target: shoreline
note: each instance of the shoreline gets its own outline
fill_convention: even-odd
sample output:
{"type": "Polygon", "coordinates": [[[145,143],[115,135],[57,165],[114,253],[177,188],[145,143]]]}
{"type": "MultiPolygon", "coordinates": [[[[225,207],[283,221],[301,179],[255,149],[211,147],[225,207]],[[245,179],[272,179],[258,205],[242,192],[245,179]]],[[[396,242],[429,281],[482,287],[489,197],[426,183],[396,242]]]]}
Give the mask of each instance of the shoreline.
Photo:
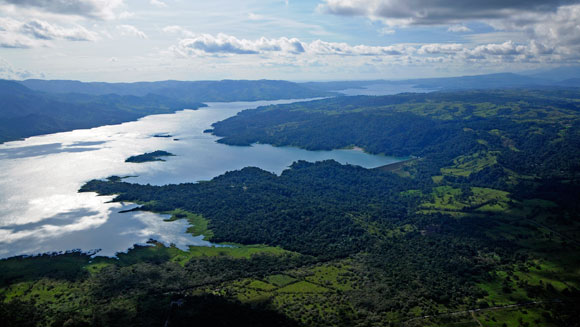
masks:
{"type": "Polygon", "coordinates": [[[373,168],[371,169],[373,170],[386,171],[393,171],[401,168],[406,164],[420,158],[412,157],[411,158],[401,161],[396,162],[381,166],[373,168]]]}

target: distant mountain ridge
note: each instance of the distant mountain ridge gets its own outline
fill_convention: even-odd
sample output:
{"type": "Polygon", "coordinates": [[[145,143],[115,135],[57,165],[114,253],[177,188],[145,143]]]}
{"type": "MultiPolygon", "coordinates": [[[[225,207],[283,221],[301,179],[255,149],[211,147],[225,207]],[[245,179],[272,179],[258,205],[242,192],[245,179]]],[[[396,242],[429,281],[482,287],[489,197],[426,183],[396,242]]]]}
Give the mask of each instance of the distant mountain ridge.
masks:
{"type": "Polygon", "coordinates": [[[0,80],[0,143],[31,136],[120,123],[137,119],[151,114],[170,113],[183,109],[195,109],[205,105],[201,102],[212,101],[247,101],[321,97],[335,94],[311,89],[291,82],[262,80],[258,81],[231,81],[180,82],[176,81],[128,83],[85,83],[77,81],[56,81],[38,80],[16,81],[0,80]]]}
{"type": "Polygon", "coordinates": [[[545,71],[537,71],[517,74],[513,73],[501,73],[465,76],[434,78],[425,78],[401,80],[386,80],[382,79],[374,80],[316,82],[307,82],[297,83],[279,80],[233,80],[211,81],[179,81],[173,80],[150,82],[118,83],[96,82],[85,82],[70,80],[45,80],[31,79],[17,82],[32,90],[56,94],[76,93],[94,95],[104,95],[111,94],[141,96],[152,94],[178,98],[191,101],[243,101],[266,100],[296,98],[307,98],[336,95],[332,93],[340,90],[362,88],[366,86],[379,84],[392,85],[414,85],[418,88],[438,90],[494,89],[509,88],[580,87],[580,67],[562,67],[545,71]]]}
{"type": "Polygon", "coordinates": [[[355,81],[308,82],[301,84],[316,90],[333,91],[337,91],[346,89],[363,88],[367,86],[383,84],[388,85],[413,85],[417,88],[446,91],[453,90],[484,89],[521,88],[539,88],[562,87],[580,87],[580,67],[568,67],[541,72],[535,72],[529,75],[510,73],[502,73],[453,77],[412,79],[402,80],[377,80],[355,81]]]}
{"type": "Polygon", "coordinates": [[[77,93],[93,95],[104,95],[111,94],[141,96],[153,94],[177,98],[190,101],[208,101],[217,102],[268,100],[298,98],[310,98],[333,95],[325,91],[315,90],[293,82],[274,80],[233,80],[211,81],[171,81],[121,83],[85,82],[66,80],[43,80],[31,79],[19,82],[19,83],[33,90],[50,93],[62,94],[67,93],[77,93]]]}
{"type": "Polygon", "coordinates": [[[74,94],[64,95],[53,95],[31,90],[18,83],[11,81],[0,80],[0,143],[25,137],[36,135],[60,132],[83,128],[88,128],[131,121],[147,115],[163,113],[169,113],[186,108],[195,109],[205,105],[197,102],[177,100],[155,95],[150,95],[143,97],[112,95],[94,96],[74,94]]]}
{"type": "Polygon", "coordinates": [[[536,70],[525,72],[520,73],[520,75],[529,76],[535,78],[540,78],[558,82],[566,81],[571,79],[580,78],[580,66],[565,66],[547,70],[544,69],[540,70],[536,70]]]}
{"type": "Polygon", "coordinates": [[[338,90],[358,88],[379,84],[392,85],[413,85],[417,88],[445,91],[475,89],[544,88],[559,88],[580,87],[580,70],[572,67],[567,71],[563,69],[531,73],[527,76],[511,73],[507,73],[440,78],[413,79],[398,81],[377,80],[294,83],[288,81],[274,80],[169,81],[124,83],[84,82],[68,80],[38,80],[12,81],[0,80],[0,142],[36,135],[66,131],[79,128],[87,128],[130,121],[147,115],[173,112],[177,110],[188,108],[194,109],[202,106],[202,102],[222,102],[312,98],[334,96],[338,90]],[[567,79],[554,79],[558,75],[567,79]]]}
{"type": "Polygon", "coordinates": [[[525,87],[538,86],[547,86],[552,84],[549,80],[529,77],[511,73],[499,73],[497,74],[493,74],[469,76],[442,78],[416,79],[405,81],[411,84],[416,84],[419,88],[454,89],[452,90],[469,89],[480,89],[503,88],[525,87]]]}

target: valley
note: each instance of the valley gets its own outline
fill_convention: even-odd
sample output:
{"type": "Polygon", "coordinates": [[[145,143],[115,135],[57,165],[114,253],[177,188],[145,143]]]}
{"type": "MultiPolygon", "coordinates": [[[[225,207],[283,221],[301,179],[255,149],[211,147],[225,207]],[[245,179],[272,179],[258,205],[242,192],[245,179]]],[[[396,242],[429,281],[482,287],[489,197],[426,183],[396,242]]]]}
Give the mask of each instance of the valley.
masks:
{"type": "Polygon", "coordinates": [[[405,156],[410,159],[374,170],[330,160],[316,162],[298,161],[276,174],[254,167],[237,169],[199,183],[153,184],[136,183],[133,177],[93,180],[80,187],[82,194],[98,193],[120,203],[139,203],[138,212],[153,212],[190,225],[187,232],[219,246],[173,246],[153,241],[147,246],[137,246],[115,259],[74,252],[3,260],[3,295],[12,313],[39,309],[39,319],[66,319],[74,324],[97,323],[96,316],[102,324],[180,324],[190,318],[209,323],[217,318],[202,313],[226,307],[240,313],[239,325],[266,325],[274,321],[289,326],[369,325],[418,326],[561,326],[575,320],[580,286],[578,252],[578,189],[578,99],[574,91],[515,90],[395,95],[380,97],[346,97],[258,107],[214,123],[211,132],[223,138],[218,141],[243,149],[256,142],[323,150],[358,146],[371,153],[405,156]],[[27,269],[45,260],[52,261],[42,273],[27,269]]]}

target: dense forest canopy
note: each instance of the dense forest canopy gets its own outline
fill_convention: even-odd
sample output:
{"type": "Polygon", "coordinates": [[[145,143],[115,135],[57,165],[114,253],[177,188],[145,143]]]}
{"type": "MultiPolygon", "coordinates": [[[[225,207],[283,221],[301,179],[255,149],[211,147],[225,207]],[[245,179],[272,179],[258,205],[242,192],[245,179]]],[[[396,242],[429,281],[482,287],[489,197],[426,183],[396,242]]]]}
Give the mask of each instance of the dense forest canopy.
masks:
{"type": "Polygon", "coordinates": [[[94,258],[79,252],[0,260],[0,296],[4,296],[0,311],[14,326],[22,314],[29,314],[38,325],[96,325],[183,326],[192,320],[230,326],[232,316],[238,317],[237,325],[278,324],[292,326],[576,326],[579,320],[577,304],[580,300],[579,212],[580,184],[580,90],[525,90],[409,94],[381,97],[345,97],[257,108],[215,124],[213,131],[226,144],[249,145],[255,142],[296,146],[316,150],[359,146],[370,152],[410,157],[406,162],[370,169],[328,161],[313,163],[297,161],[278,176],[255,167],[229,172],[206,182],[159,186],[132,184],[119,177],[89,181],[80,191],[116,196],[114,201],[137,202],[142,210],[171,214],[171,220],[186,219],[194,225],[189,231],[224,247],[192,247],[187,251],[153,242],[149,246],[137,247],[115,258],[94,258]],[[231,315],[208,314],[227,309],[231,315]]]}
{"type": "MultiPolygon", "coordinates": [[[[151,152],[137,155],[135,155],[130,157],[125,160],[125,162],[140,163],[149,162],[160,161],[164,161],[166,160],[162,158],[165,157],[176,156],[170,152],[159,150],[151,152]]],[[[166,137],[164,136],[158,136],[161,137],[166,137]]]]}
{"type": "Polygon", "coordinates": [[[499,161],[498,166],[525,174],[578,177],[580,140],[579,127],[580,98],[578,90],[506,90],[500,91],[478,91],[446,92],[423,94],[404,94],[380,97],[343,97],[247,110],[214,125],[213,134],[223,137],[219,142],[235,145],[248,145],[257,142],[282,146],[289,145],[315,150],[341,148],[354,145],[364,148],[367,152],[403,156],[428,156],[432,159],[442,160],[439,164],[452,165],[454,159],[463,160],[478,153],[494,157],[492,161],[499,161]]]}

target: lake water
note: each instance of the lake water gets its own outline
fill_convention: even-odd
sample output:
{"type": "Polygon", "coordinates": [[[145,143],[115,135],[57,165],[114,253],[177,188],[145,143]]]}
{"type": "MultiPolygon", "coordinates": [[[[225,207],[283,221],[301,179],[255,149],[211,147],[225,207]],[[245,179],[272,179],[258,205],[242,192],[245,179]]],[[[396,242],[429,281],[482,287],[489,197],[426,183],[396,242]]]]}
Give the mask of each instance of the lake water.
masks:
{"type": "Polygon", "coordinates": [[[260,144],[249,147],[228,146],[216,143],[217,137],[203,133],[212,123],[234,115],[240,111],[262,105],[294,102],[292,100],[225,103],[210,103],[208,107],[197,110],[185,110],[172,114],[148,116],[134,122],[34,137],[0,145],[0,257],[80,249],[86,251],[100,249],[99,255],[110,256],[152,239],[184,249],[189,245],[212,245],[201,238],[184,233],[188,226],[186,221],[165,222],[166,216],[145,212],[118,213],[136,206],[129,203],[109,203],[112,197],[76,192],[88,180],[116,175],[135,175],[128,181],[140,183],[162,184],[208,180],[229,171],[252,165],[278,174],[296,160],[316,161],[329,159],[370,168],[400,161],[396,158],[371,155],[357,150],[310,151],[289,147],[275,147],[260,144]],[[124,163],[129,156],[163,149],[177,155],[164,162],[124,163]],[[172,137],[154,137],[162,134],[172,137]]]}
{"type": "Polygon", "coordinates": [[[337,91],[345,95],[351,96],[360,95],[378,96],[399,94],[400,93],[428,93],[434,91],[429,89],[417,88],[412,84],[379,84],[373,84],[367,85],[361,88],[357,88],[341,90],[337,91]]]}

